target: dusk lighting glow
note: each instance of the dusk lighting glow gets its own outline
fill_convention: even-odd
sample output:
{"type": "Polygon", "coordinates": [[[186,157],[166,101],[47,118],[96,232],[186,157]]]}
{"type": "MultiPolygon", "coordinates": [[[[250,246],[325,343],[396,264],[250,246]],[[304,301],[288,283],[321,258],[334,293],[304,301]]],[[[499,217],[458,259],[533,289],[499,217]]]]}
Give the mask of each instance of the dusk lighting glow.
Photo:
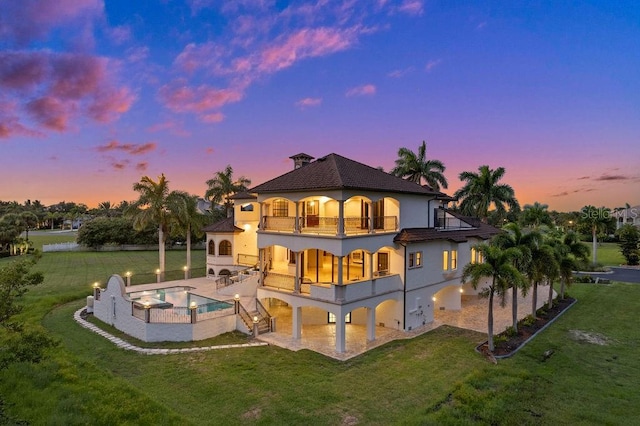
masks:
{"type": "Polygon", "coordinates": [[[458,174],[484,165],[507,168],[503,182],[513,186],[521,205],[541,201],[556,210],[577,210],[586,204],[615,207],[639,201],[640,167],[640,3],[634,1],[596,2],[460,2],[405,0],[299,2],[186,0],[152,2],[84,0],[2,1],[0,19],[0,163],[4,178],[0,191],[0,200],[23,202],[29,198],[50,205],[64,200],[95,206],[101,202],[137,199],[131,185],[143,176],[166,175],[171,189],[204,196],[207,180],[230,163],[236,176],[246,176],[256,185],[293,169],[289,156],[303,152],[318,158],[332,152],[389,172],[401,146],[416,150],[423,140],[427,141],[427,156],[445,162],[450,195],[461,186],[458,174]]]}

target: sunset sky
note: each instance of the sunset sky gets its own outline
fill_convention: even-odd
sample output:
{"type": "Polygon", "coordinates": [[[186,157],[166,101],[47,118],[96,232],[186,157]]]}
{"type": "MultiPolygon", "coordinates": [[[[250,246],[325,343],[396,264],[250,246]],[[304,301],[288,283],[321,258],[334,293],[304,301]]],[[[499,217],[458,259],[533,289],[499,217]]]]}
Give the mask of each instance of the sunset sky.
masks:
{"type": "Polygon", "coordinates": [[[98,0],[0,0],[0,201],[38,199],[46,205],[69,200],[94,207],[101,201],[135,200],[132,184],[144,176],[166,175],[171,187],[204,196],[206,180],[229,164],[256,185],[292,169],[289,157],[302,151],[317,158],[333,152],[390,171],[400,146],[416,150],[423,140],[427,141],[427,156],[444,162],[451,195],[460,185],[458,173],[484,165],[506,167],[505,183],[512,185],[521,204],[543,202],[560,211],[577,210],[587,204],[612,207],[640,202],[640,1],[519,1],[319,0],[315,1],[233,0],[102,1],[98,0]]]}

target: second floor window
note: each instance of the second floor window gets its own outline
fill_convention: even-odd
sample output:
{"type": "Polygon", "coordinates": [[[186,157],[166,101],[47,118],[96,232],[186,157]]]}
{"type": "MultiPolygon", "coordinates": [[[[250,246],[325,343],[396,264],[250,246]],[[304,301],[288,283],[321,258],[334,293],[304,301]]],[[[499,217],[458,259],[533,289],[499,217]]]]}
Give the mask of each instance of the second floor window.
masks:
{"type": "Polygon", "coordinates": [[[409,253],[408,266],[410,268],[414,268],[421,267],[422,265],[422,251],[417,251],[419,252],[415,252],[409,253]]]}
{"type": "Polygon", "coordinates": [[[288,201],[283,199],[278,199],[274,201],[273,200],[272,211],[272,215],[278,217],[287,217],[288,215],[288,201]]]}
{"type": "Polygon", "coordinates": [[[208,243],[208,254],[211,255],[215,255],[215,242],[212,240],[211,239],[208,243]]]}

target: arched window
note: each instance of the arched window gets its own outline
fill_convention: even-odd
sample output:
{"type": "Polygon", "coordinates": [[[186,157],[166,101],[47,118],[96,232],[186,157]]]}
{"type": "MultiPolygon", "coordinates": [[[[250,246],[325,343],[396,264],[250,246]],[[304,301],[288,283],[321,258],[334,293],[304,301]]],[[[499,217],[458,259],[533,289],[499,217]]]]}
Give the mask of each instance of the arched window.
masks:
{"type": "Polygon", "coordinates": [[[209,240],[208,245],[208,255],[215,255],[215,243],[213,240],[209,240]]]}
{"type": "Polygon", "coordinates": [[[222,256],[231,256],[232,254],[232,246],[230,242],[226,240],[224,240],[220,242],[219,247],[219,255],[222,256]]]}
{"type": "Polygon", "coordinates": [[[210,268],[208,271],[208,275],[212,275],[213,277],[215,274],[215,270],[214,272],[213,268],[210,268]]]}
{"type": "Polygon", "coordinates": [[[230,276],[231,274],[231,272],[230,271],[226,269],[222,269],[219,273],[220,276],[230,276]]]}

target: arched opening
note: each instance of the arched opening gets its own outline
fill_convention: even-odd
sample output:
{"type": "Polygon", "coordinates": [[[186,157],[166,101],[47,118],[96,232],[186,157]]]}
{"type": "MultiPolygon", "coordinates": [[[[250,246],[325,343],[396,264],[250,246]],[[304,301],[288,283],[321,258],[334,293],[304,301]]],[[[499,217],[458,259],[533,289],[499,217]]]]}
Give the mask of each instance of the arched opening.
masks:
{"type": "Polygon", "coordinates": [[[213,268],[209,268],[208,271],[208,275],[213,276],[215,276],[215,272],[213,268]]]}
{"type": "Polygon", "coordinates": [[[231,256],[232,254],[232,247],[231,242],[228,241],[228,240],[224,240],[220,242],[219,247],[219,255],[222,256],[231,256]]]}
{"type": "Polygon", "coordinates": [[[213,240],[209,240],[208,245],[208,250],[207,254],[212,256],[215,255],[215,243],[213,240]]]}
{"type": "Polygon", "coordinates": [[[231,274],[231,272],[227,269],[222,269],[219,273],[218,275],[221,276],[230,276],[231,274]]]}

